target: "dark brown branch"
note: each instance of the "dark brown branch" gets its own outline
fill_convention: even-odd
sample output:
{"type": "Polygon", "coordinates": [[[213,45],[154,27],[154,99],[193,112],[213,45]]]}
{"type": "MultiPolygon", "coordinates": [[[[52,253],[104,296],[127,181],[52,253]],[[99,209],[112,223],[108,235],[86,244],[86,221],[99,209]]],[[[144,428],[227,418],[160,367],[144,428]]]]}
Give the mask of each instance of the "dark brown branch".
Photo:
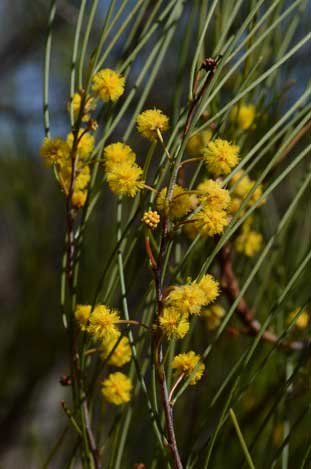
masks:
{"type": "MultiPolygon", "coordinates": [[[[220,282],[222,290],[226,295],[230,303],[233,304],[240,294],[240,288],[238,280],[234,272],[232,262],[232,251],[230,243],[227,243],[220,252],[219,257],[221,268],[221,273],[220,282]]],[[[242,296],[235,310],[239,318],[246,327],[248,334],[256,336],[261,330],[261,323],[255,319],[253,311],[249,307],[244,297],[242,296]]],[[[295,351],[300,351],[308,345],[303,342],[297,341],[280,340],[276,335],[269,331],[266,331],[262,334],[261,339],[267,342],[281,346],[281,347],[295,351]]]]}

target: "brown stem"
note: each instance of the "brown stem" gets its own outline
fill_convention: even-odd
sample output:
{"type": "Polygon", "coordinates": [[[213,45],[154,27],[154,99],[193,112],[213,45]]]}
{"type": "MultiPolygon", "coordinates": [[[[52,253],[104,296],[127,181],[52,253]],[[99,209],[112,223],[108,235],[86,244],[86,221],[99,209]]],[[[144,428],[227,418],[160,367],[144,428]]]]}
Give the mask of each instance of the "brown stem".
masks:
{"type": "Polygon", "coordinates": [[[148,236],[146,236],[145,239],[145,248],[149,259],[152,267],[155,271],[157,268],[157,263],[154,257],[150,244],[150,240],[148,236]]]}
{"type": "Polygon", "coordinates": [[[89,415],[86,398],[85,400],[84,398],[83,404],[82,404],[85,422],[85,427],[89,443],[95,466],[96,469],[100,469],[99,456],[99,452],[97,448],[94,436],[91,428],[89,415]]]}
{"type": "MultiPolygon", "coordinates": [[[[219,257],[221,268],[221,274],[220,281],[221,287],[232,305],[240,294],[240,289],[238,280],[234,272],[232,262],[232,249],[230,243],[227,243],[220,252],[219,257]]],[[[244,297],[241,297],[239,302],[235,310],[239,318],[246,327],[249,334],[255,336],[261,332],[261,323],[255,319],[253,311],[249,307],[244,297]]],[[[273,344],[277,344],[282,347],[295,351],[301,351],[307,345],[300,341],[296,341],[280,340],[276,335],[269,331],[265,331],[260,339],[273,344]]]]}
{"type": "Polygon", "coordinates": [[[180,382],[181,382],[185,375],[184,371],[183,373],[181,373],[172,387],[169,395],[169,402],[171,403],[173,395],[180,382]]]}

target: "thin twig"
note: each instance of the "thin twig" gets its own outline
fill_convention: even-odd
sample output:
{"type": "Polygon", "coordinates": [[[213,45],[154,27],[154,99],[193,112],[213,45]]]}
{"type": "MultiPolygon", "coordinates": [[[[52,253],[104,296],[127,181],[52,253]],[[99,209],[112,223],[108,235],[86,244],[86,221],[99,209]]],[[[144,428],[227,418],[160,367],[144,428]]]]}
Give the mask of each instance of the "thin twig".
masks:
{"type": "MultiPolygon", "coordinates": [[[[238,280],[234,272],[232,264],[232,249],[230,243],[227,243],[222,249],[219,254],[219,257],[221,265],[221,277],[220,279],[221,287],[232,305],[240,293],[240,289],[238,280]]],[[[255,319],[253,311],[249,307],[244,297],[241,298],[236,308],[236,312],[239,318],[247,328],[248,333],[251,335],[256,335],[260,333],[261,329],[261,325],[258,320],[255,319]]],[[[262,333],[261,339],[273,344],[277,344],[282,347],[296,351],[299,351],[306,347],[302,341],[296,341],[280,340],[276,335],[268,331],[262,333]]]]}

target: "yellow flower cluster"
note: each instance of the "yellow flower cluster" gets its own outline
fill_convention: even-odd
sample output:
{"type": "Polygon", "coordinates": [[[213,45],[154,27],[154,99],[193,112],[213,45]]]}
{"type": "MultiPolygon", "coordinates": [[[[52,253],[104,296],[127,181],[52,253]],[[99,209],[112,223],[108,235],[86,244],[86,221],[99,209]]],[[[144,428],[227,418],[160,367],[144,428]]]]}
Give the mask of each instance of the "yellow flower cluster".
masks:
{"type": "Polygon", "coordinates": [[[156,201],[156,208],[161,212],[168,210],[169,217],[173,219],[177,218],[181,218],[188,214],[195,207],[196,203],[196,198],[186,192],[184,188],[183,188],[177,184],[174,186],[172,198],[168,207],[166,198],[167,194],[167,187],[163,188],[158,195],[156,201]]]}
{"type": "Polygon", "coordinates": [[[113,70],[107,68],[99,71],[93,76],[92,85],[92,89],[99,97],[102,101],[107,102],[111,101],[114,102],[118,100],[122,96],[124,92],[125,78],[117,72],[113,70]]]}
{"type": "Polygon", "coordinates": [[[221,318],[224,316],[225,312],[224,308],[219,304],[216,304],[212,305],[208,306],[210,307],[204,309],[201,314],[203,318],[206,318],[208,330],[212,330],[216,329],[219,325],[221,321],[221,318]]]}
{"type": "Polygon", "coordinates": [[[109,338],[104,339],[102,343],[100,357],[104,362],[108,357],[108,364],[116,366],[121,367],[130,361],[132,356],[131,349],[128,338],[123,336],[120,340],[120,333],[116,338],[107,337],[109,338]]]}
{"type": "Polygon", "coordinates": [[[295,327],[298,329],[304,329],[308,326],[309,322],[309,315],[307,311],[305,310],[301,311],[301,307],[297,307],[290,313],[289,313],[287,321],[289,323],[294,320],[295,317],[300,313],[299,317],[296,319],[295,323],[295,327]]]}
{"type": "Polygon", "coordinates": [[[172,363],[172,367],[175,371],[177,377],[182,374],[186,376],[190,376],[197,365],[199,365],[190,380],[189,384],[193,385],[197,383],[202,377],[205,369],[205,365],[203,363],[199,364],[200,359],[200,355],[196,355],[194,351],[188,351],[190,352],[180,354],[174,357],[172,363]]]}
{"type": "Polygon", "coordinates": [[[164,308],[163,312],[159,320],[161,330],[166,337],[170,339],[180,339],[184,337],[187,333],[189,329],[189,323],[186,316],[180,313],[178,309],[173,306],[169,306],[164,308]]]}
{"type": "Polygon", "coordinates": [[[75,157],[76,160],[74,164],[75,168],[75,179],[73,182],[72,203],[75,208],[79,208],[84,205],[87,197],[87,188],[90,178],[90,170],[88,164],[88,160],[94,148],[95,138],[83,129],[80,129],[78,133],[76,151],[71,155],[74,138],[72,133],[68,134],[66,142],[60,138],[51,139],[45,138],[40,150],[40,154],[44,158],[48,165],[55,165],[62,187],[67,196],[69,192],[71,184],[72,166],[72,157],[75,157]]]}
{"type": "Polygon", "coordinates": [[[48,166],[55,165],[61,166],[64,164],[65,160],[69,158],[69,153],[70,151],[67,142],[60,138],[45,138],[41,146],[40,151],[40,155],[45,161],[48,166]]]}
{"type": "Polygon", "coordinates": [[[127,145],[120,142],[108,145],[104,150],[104,163],[106,171],[106,176],[108,184],[112,192],[117,195],[125,195],[133,198],[144,186],[144,182],[142,179],[143,170],[135,163],[136,159],[136,156],[133,150],[127,145]]]}
{"type": "Polygon", "coordinates": [[[91,305],[84,305],[78,304],[76,307],[74,315],[79,325],[81,330],[84,331],[86,330],[91,312],[91,305]]]}
{"type": "Polygon", "coordinates": [[[244,223],[242,227],[241,233],[236,239],[234,244],[237,251],[242,253],[249,257],[253,256],[261,250],[262,246],[263,238],[261,234],[254,230],[251,230],[248,223],[244,223]]]}
{"type": "Polygon", "coordinates": [[[155,141],[158,139],[158,135],[157,131],[164,132],[168,129],[169,125],[169,119],[161,110],[157,109],[153,109],[151,110],[147,110],[138,115],[136,119],[137,129],[140,134],[147,139],[151,141],[155,141]]]}
{"type": "MultiPolygon", "coordinates": [[[[94,108],[94,101],[93,97],[88,97],[85,101],[84,107],[82,111],[81,121],[84,122],[88,122],[91,118],[90,114],[89,114],[94,108]]],[[[75,122],[76,121],[79,115],[81,107],[82,102],[82,98],[80,93],[75,93],[73,96],[72,101],[72,105],[74,117],[75,122]]],[[[70,112],[70,103],[68,103],[67,110],[68,108],[68,112],[70,112]]]]}
{"type": "Polygon", "coordinates": [[[240,129],[245,130],[249,129],[252,125],[255,119],[256,109],[254,105],[252,104],[240,104],[242,105],[238,105],[234,106],[230,114],[230,120],[237,125],[240,129]]]}
{"type": "MultiPolygon", "coordinates": [[[[230,185],[232,188],[232,195],[231,212],[236,213],[240,207],[243,201],[255,185],[255,181],[251,180],[250,178],[244,170],[240,170],[230,179],[230,185]]],[[[246,208],[251,206],[261,197],[263,192],[263,188],[261,184],[257,186],[249,201],[246,208]]],[[[264,199],[261,204],[265,203],[264,199]]]]}
{"type": "MultiPolygon", "coordinates": [[[[91,119],[90,113],[95,107],[98,98],[105,102],[117,100],[124,92],[125,78],[117,72],[108,68],[98,71],[92,78],[92,94],[84,97],[84,90],[74,93],[72,100],[68,105],[68,112],[72,108],[75,122],[81,114],[81,123],[87,122],[87,128],[80,128],[76,137],[73,132],[68,134],[66,141],[60,138],[45,138],[41,146],[40,153],[48,165],[54,165],[62,188],[67,198],[71,195],[72,206],[78,209],[85,205],[87,198],[87,188],[90,178],[90,170],[88,166],[90,162],[96,139],[87,130],[97,130],[97,122],[91,119]],[[73,187],[71,184],[73,166],[74,168],[74,176],[73,187]]],[[[107,179],[111,189],[117,194],[134,196],[143,186],[141,179],[142,171],[135,163],[135,153],[127,154],[123,165],[118,159],[121,150],[117,147],[114,154],[110,155],[112,164],[115,157],[114,165],[109,166],[107,162],[107,179]]],[[[125,148],[121,152],[123,157],[126,152],[125,148]]]]}
{"type": "Polygon", "coordinates": [[[120,319],[119,312],[116,310],[111,309],[104,305],[96,305],[92,313],[89,318],[89,321],[87,329],[90,335],[94,336],[97,340],[110,340],[117,339],[119,335],[119,331],[117,325],[120,319]]]}
{"type": "Polygon", "coordinates": [[[212,135],[212,131],[208,129],[209,130],[204,130],[191,136],[187,144],[187,150],[191,156],[196,157],[201,155],[203,149],[208,143],[211,139],[212,135]]]}
{"type": "Polygon", "coordinates": [[[222,188],[220,182],[210,179],[206,179],[198,185],[196,190],[198,194],[198,198],[201,205],[201,210],[193,216],[193,222],[184,226],[184,230],[189,237],[192,238],[199,234],[204,237],[211,237],[222,233],[224,229],[229,223],[229,213],[231,199],[228,190],[222,188]]]}
{"type": "Polygon", "coordinates": [[[221,185],[219,182],[212,179],[206,179],[197,186],[197,190],[199,193],[199,197],[201,202],[210,206],[215,209],[224,210],[228,209],[231,200],[230,196],[229,191],[221,187],[221,185]]]}
{"type": "Polygon", "coordinates": [[[120,405],[129,402],[131,398],[131,393],[133,386],[131,380],[127,376],[120,372],[116,372],[110,374],[102,383],[101,391],[104,398],[109,402],[116,405],[120,405]]]}
{"type": "Polygon", "coordinates": [[[153,230],[157,227],[160,221],[160,217],[157,211],[153,211],[149,210],[151,211],[144,212],[144,214],[141,221],[148,227],[153,230]]]}
{"type": "Polygon", "coordinates": [[[209,172],[210,173],[215,176],[225,175],[229,174],[232,169],[238,164],[239,160],[239,154],[240,148],[236,145],[232,144],[226,140],[218,138],[209,142],[207,145],[202,151],[203,156],[205,159],[205,163],[209,172]]]}
{"type": "Polygon", "coordinates": [[[203,306],[206,306],[215,300],[219,294],[219,284],[211,275],[207,274],[198,282],[194,281],[188,284],[180,286],[173,286],[165,301],[165,305],[163,313],[159,320],[161,330],[166,337],[171,338],[183,338],[189,329],[189,323],[188,319],[189,315],[199,315],[203,306]]]}

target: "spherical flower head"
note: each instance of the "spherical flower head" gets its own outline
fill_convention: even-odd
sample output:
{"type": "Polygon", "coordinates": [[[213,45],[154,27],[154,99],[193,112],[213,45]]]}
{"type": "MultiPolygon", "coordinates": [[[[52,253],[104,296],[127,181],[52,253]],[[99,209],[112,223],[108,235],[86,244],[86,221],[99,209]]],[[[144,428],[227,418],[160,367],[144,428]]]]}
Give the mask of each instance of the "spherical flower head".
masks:
{"type": "Polygon", "coordinates": [[[249,129],[252,125],[254,121],[256,112],[256,107],[252,104],[240,104],[242,105],[238,105],[234,106],[230,114],[230,119],[232,122],[237,124],[240,129],[245,130],[249,129]]]}
{"type": "Polygon", "coordinates": [[[189,314],[193,314],[196,315],[200,314],[201,307],[205,304],[205,293],[196,282],[191,282],[193,283],[181,286],[175,286],[168,296],[168,301],[173,304],[176,309],[182,314],[186,316],[189,314]]]}
{"type": "Polygon", "coordinates": [[[125,79],[122,75],[115,71],[107,68],[101,70],[94,75],[92,81],[92,89],[99,97],[102,101],[107,102],[111,101],[114,102],[118,100],[124,93],[125,79]]]}
{"type": "Polygon", "coordinates": [[[106,305],[96,305],[89,319],[89,324],[87,328],[87,331],[98,340],[114,339],[118,337],[119,333],[116,325],[120,319],[120,317],[117,311],[109,309],[106,305]]]}
{"type": "Polygon", "coordinates": [[[120,372],[116,372],[110,374],[102,383],[101,391],[104,398],[109,402],[116,405],[120,405],[129,402],[131,398],[131,393],[133,386],[131,380],[127,376],[120,372]]]}
{"type": "Polygon", "coordinates": [[[215,176],[225,175],[229,174],[232,169],[238,164],[239,160],[239,147],[223,139],[218,138],[208,143],[208,144],[202,151],[208,171],[215,176]]]}
{"type": "MultiPolygon", "coordinates": [[[[77,153],[79,157],[83,160],[87,159],[91,154],[94,148],[95,142],[94,136],[90,134],[83,129],[81,128],[78,133],[78,140],[79,140],[77,148],[77,153]]],[[[72,149],[73,144],[74,140],[73,133],[69,133],[67,137],[67,143],[70,149],[72,149]]]]}
{"type": "MultiPolygon", "coordinates": [[[[80,112],[82,98],[80,93],[74,93],[72,100],[72,107],[75,121],[77,120],[80,112]]],[[[94,108],[93,104],[93,100],[94,101],[92,97],[88,97],[85,101],[84,105],[84,109],[82,115],[82,122],[87,122],[90,120],[90,116],[89,111],[90,111],[94,108]]],[[[70,103],[69,102],[67,107],[68,111],[69,113],[71,108],[70,103]]]]}
{"type": "MultiPolygon", "coordinates": [[[[194,351],[188,351],[190,352],[180,354],[174,357],[172,364],[172,368],[176,370],[176,375],[178,376],[182,374],[186,376],[190,376],[195,368],[198,364],[200,360],[200,355],[196,355],[194,351]]],[[[197,383],[202,377],[205,369],[205,364],[199,364],[199,365],[191,378],[189,384],[193,385],[197,383]]]]}
{"type": "Polygon", "coordinates": [[[229,219],[227,215],[226,211],[213,208],[207,205],[202,206],[202,210],[195,215],[195,224],[201,236],[206,237],[212,237],[218,234],[223,233],[224,229],[229,223],[229,219]]]}
{"type": "Polygon", "coordinates": [[[115,338],[108,338],[104,339],[102,343],[100,356],[103,361],[105,361],[109,355],[108,364],[119,367],[121,367],[130,361],[132,356],[131,349],[128,338],[123,336],[119,341],[120,333],[119,336],[115,338]]]}
{"type": "Polygon", "coordinates": [[[76,307],[74,315],[75,315],[75,318],[78,322],[81,330],[85,332],[88,322],[91,312],[91,305],[84,305],[78,304],[76,307]]]}
{"type": "Polygon", "coordinates": [[[90,180],[90,169],[88,165],[84,165],[78,170],[78,174],[76,176],[74,187],[75,190],[84,190],[87,186],[90,180]]]}
{"type": "MultiPolygon", "coordinates": [[[[176,184],[174,187],[172,199],[169,205],[169,215],[172,219],[176,218],[180,218],[186,215],[191,212],[194,207],[194,201],[190,194],[189,194],[180,186],[176,184]]],[[[158,195],[156,201],[156,207],[160,212],[164,212],[166,208],[166,200],[167,188],[163,188],[158,195]]]]}
{"type": "Polygon", "coordinates": [[[108,171],[118,164],[126,163],[131,164],[135,163],[136,157],[134,152],[129,145],[127,145],[121,142],[117,142],[109,145],[104,148],[104,154],[103,152],[104,162],[105,166],[108,171]]]}
{"type": "Polygon", "coordinates": [[[153,211],[149,210],[151,211],[144,212],[144,214],[141,221],[149,228],[152,230],[156,229],[160,221],[160,217],[157,211],[153,211]]]}
{"type": "Polygon", "coordinates": [[[205,297],[204,301],[204,305],[207,305],[213,302],[219,295],[219,282],[215,280],[213,276],[209,274],[205,274],[199,282],[198,284],[201,289],[203,292],[205,297]]]}
{"type": "Polygon", "coordinates": [[[234,244],[237,251],[242,253],[249,257],[252,257],[260,251],[262,247],[263,238],[261,234],[253,230],[249,230],[247,231],[243,231],[236,239],[234,244]]]}
{"type": "Polygon", "coordinates": [[[233,191],[234,195],[243,199],[244,199],[252,188],[252,182],[247,173],[242,169],[238,171],[231,177],[229,185],[233,187],[233,191]]]}
{"type": "Polygon", "coordinates": [[[40,155],[46,162],[48,166],[55,165],[62,166],[69,157],[70,149],[67,143],[63,139],[59,138],[45,138],[41,146],[40,151],[40,155]]]}
{"type": "Polygon", "coordinates": [[[110,167],[106,174],[108,184],[112,192],[117,195],[125,195],[130,197],[134,197],[144,186],[144,182],[141,178],[143,173],[142,169],[137,165],[138,164],[125,162],[124,163],[113,165],[110,167]]]}
{"type": "Polygon", "coordinates": [[[207,326],[209,330],[213,330],[217,328],[221,322],[221,318],[223,317],[225,313],[225,309],[219,304],[214,304],[216,305],[211,305],[207,308],[205,308],[202,312],[202,317],[206,318],[207,322],[207,326]]]}
{"type": "Polygon", "coordinates": [[[180,339],[185,336],[189,329],[189,323],[186,316],[182,315],[175,307],[165,307],[162,315],[159,319],[160,327],[163,333],[167,338],[172,339],[180,339]]]}
{"type": "Polygon", "coordinates": [[[230,195],[228,190],[221,188],[220,183],[214,180],[210,179],[206,179],[198,185],[197,189],[200,193],[200,199],[206,204],[213,208],[226,210],[229,206],[231,200],[230,195]]]}
{"type": "Polygon", "coordinates": [[[287,320],[287,324],[293,321],[300,312],[300,314],[295,321],[295,328],[303,330],[303,329],[307,328],[307,327],[309,323],[309,315],[307,311],[305,310],[301,311],[301,307],[296,307],[291,313],[290,312],[287,320]]]}
{"type": "Polygon", "coordinates": [[[77,190],[75,190],[72,195],[72,205],[77,209],[81,208],[85,205],[87,198],[87,191],[77,190]]]}
{"type": "Polygon", "coordinates": [[[196,133],[189,138],[187,145],[187,150],[191,156],[196,157],[196,156],[200,156],[203,149],[208,143],[211,139],[212,135],[212,131],[208,129],[209,130],[203,130],[202,132],[196,133]]]}
{"type": "Polygon", "coordinates": [[[155,109],[151,110],[147,110],[138,115],[136,121],[137,125],[137,129],[140,134],[147,139],[151,141],[156,141],[158,138],[157,129],[162,133],[168,129],[169,125],[169,119],[161,110],[155,109]]]}

